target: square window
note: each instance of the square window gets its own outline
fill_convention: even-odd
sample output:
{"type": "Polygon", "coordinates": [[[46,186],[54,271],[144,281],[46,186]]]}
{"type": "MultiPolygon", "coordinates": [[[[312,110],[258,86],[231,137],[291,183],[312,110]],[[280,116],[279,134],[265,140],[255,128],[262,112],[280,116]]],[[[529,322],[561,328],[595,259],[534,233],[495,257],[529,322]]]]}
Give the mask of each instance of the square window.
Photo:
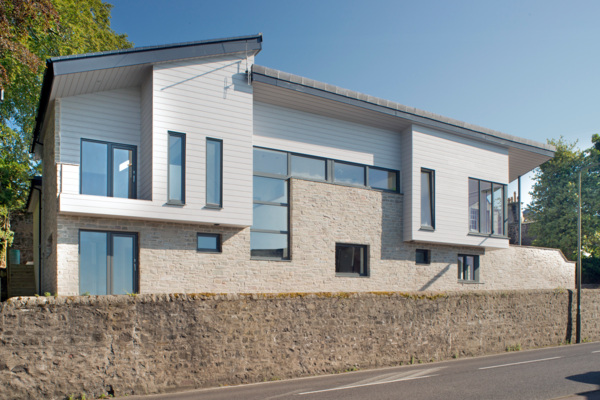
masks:
{"type": "Polygon", "coordinates": [[[217,253],[222,253],[221,244],[221,234],[217,234],[197,233],[197,252],[217,253]]]}
{"type": "Polygon", "coordinates": [[[336,274],[340,276],[368,276],[368,248],[366,245],[348,244],[344,244],[336,243],[336,274]]]}
{"type": "Polygon", "coordinates": [[[476,283],[479,282],[479,255],[472,255],[458,254],[458,280],[465,282],[472,282],[476,283]]]}
{"type": "Polygon", "coordinates": [[[431,252],[430,250],[422,249],[417,249],[416,252],[416,264],[430,264],[430,260],[431,252]]]}

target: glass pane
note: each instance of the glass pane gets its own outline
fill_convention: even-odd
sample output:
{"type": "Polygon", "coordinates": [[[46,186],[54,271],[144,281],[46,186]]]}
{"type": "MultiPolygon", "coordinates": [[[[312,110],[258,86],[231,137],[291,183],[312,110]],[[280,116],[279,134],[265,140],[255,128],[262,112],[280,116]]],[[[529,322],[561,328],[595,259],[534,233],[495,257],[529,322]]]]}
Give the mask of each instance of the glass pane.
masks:
{"type": "Polygon", "coordinates": [[[114,148],[113,151],[113,197],[128,198],[134,198],[133,181],[133,151],[128,149],[114,148]]]}
{"type": "Polygon", "coordinates": [[[130,235],[113,235],[112,238],[113,242],[112,273],[112,285],[113,287],[112,294],[125,294],[135,292],[135,282],[136,278],[135,273],[134,257],[135,241],[135,237],[130,235]]]}
{"type": "Polygon", "coordinates": [[[177,135],[169,134],[169,151],[168,155],[169,159],[169,189],[168,200],[170,201],[183,202],[183,147],[184,139],[182,135],[177,135]]]}
{"type": "Polygon", "coordinates": [[[475,232],[479,232],[479,181],[474,179],[469,179],[468,207],[469,209],[469,230],[475,232]]]}
{"type": "Polygon", "coordinates": [[[431,173],[422,171],[421,174],[421,225],[426,226],[433,227],[432,208],[431,178],[431,173]]]}
{"type": "Polygon", "coordinates": [[[344,183],[361,185],[365,185],[364,167],[355,165],[338,162],[334,162],[334,181],[340,183],[344,183]]]}
{"type": "Polygon", "coordinates": [[[91,295],[103,295],[107,294],[107,234],[102,232],[89,232],[81,231],[80,236],[79,282],[80,294],[88,293],[91,295]]]}
{"type": "Polygon", "coordinates": [[[465,259],[464,274],[465,280],[474,280],[474,273],[473,275],[474,269],[474,257],[472,256],[466,256],[465,259]]]}
{"type": "Polygon", "coordinates": [[[288,249],[288,234],[279,234],[256,232],[251,232],[251,256],[254,257],[279,258],[288,258],[289,254],[288,249]]]}
{"type": "Polygon", "coordinates": [[[271,174],[287,175],[287,153],[269,150],[254,148],[253,157],[254,172],[270,173],[271,174]]]}
{"type": "Polygon", "coordinates": [[[291,159],[292,167],[292,176],[296,177],[313,179],[322,180],[326,180],[326,162],[325,160],[293,155],[291,159]]]}
{"type": "Polygon", "coordinates": [[[82,141],[81,153],[81,193],[84,194],[104,196],[108,196],[108,155],[107,144],[86,141],[82,141]]]}
{"type": "Polygon", "coordinates": [[[360,246],[338,246],[336,248],[336,272],[341,273],[353,273],[361,275],[365,275],[364,266],[364,247],[360,246]]]}
{"type": "Polygon", "coordinates": [[[369,186],[373,188],[388,190],[396,191],[397,189],[396,185],[397,181],[397,173],[393,171],[389,171],[370,167],[369,170],[369,186]]]}
{"type": "Polygon", "coordinates": [[[494,234],[504,235],[504,212],[503,214],[504,206],[504,185],[493,184],[493,218],[494,234]]]}
{"type": "Polygon", "coordinates": [[[207,251],[215,251],[213,252],[219,251],[219,234],[213,235],[197,235],[197,249],[207,251]]]}
{"type": "Polygon", "coordinates": [[[480,232],[483,233],[491,233],[492,221],[492,185],[490,182],[480,181],[480,206],[482,209],[481,213],[480,232]]]}
{"type": "Polygon", "coordinates": [[[287,181],[282,179],[259,177],[254,175],[253,180],[254,183],[253,188],[253,200],[258,201],[284,203],[288,203],[287,188],[287,181]]]}
{"type": "Polygon", "coordinates": [[[208,139],[207,144],[207,203],[221,206],[221,191],[222,185],[221,168],[222,142],[220,141],[208,139]]]}
{"type": "Polygon", "coordinates": [[[270,205],[254,204],[253,209],[254,210],[253,217],[253,222],[252,229],[259,229],[281,231],[288,231],[288,206],[276,206],[270,205]]]}

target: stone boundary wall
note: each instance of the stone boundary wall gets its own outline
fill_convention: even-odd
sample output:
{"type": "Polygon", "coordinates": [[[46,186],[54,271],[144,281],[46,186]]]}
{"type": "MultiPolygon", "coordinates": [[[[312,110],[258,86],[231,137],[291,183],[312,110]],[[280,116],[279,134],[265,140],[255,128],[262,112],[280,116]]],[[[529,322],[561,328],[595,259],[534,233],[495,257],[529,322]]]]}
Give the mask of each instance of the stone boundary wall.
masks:
{"type": "MultiPolygon", "coordinates": [[[[575,294],[565,290],[539,291],[411,293],[226,294],[107,296],[9,299],[0,309],[0,399],[64,399],[68,394],[96,396],[106,393],[118,396],[254,382],[404,364],[412,360],[426,362],[504,352],[511,345],[526,349],[567,343],[575,337],[575,294]]],[[[583,323],[582,339],[600,340],[600,290],[585,290],[582,297],[583,323]]]]}

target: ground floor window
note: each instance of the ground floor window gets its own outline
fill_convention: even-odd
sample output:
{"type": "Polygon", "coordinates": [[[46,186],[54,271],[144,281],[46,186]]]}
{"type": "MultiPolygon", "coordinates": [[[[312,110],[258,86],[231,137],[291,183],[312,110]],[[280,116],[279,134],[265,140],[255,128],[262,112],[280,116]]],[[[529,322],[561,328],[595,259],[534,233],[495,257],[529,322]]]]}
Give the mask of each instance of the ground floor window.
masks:
{"type": "Polygon", "coordinates": [[[355,244],[346,244],[336,243],[336,274],[342,276],[368,276],[368,246],[355,244]]]}
{"type": "Polygon", "coordinates": [[[416,264],[430,264],[431,255],[431,251],[427,249],[417,249],[416,252],[415,258],[416,264]]]}
{"type": "Polygon", "coordinates": [[[461,281],[475,282],[479,282],[479,255],[470,255],[458,254],[458,279],[461,281]]]}
{"type": "Polygon", "coordinates": [[[94,231],[86,231],[82,230],[79,234],[79,287],[81,295],[87,294],[94,295],[121,294],[134,293],[138,291],[137,253],[137,233],[94,231]]]}

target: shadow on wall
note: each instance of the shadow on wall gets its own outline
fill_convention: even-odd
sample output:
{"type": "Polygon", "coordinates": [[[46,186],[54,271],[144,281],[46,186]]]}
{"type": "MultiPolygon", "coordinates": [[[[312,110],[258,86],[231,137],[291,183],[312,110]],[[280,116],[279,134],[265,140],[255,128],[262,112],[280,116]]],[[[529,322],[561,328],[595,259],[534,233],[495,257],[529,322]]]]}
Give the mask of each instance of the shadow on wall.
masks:
{"type": "Polygon", "coordinates": [[[403,210],[403,195],[394,193],[381,192],[381,252],[380,256],[381,260],[409,260],[410,254],[403,241],[403,235],[402,230],[403,220],[402,216],[403,210]]]}
{"type": "Polygon", "coordinates": [[[430,287],[439,279],[451,269],[452,264],[448,264],[446,267],[439,272],[423,286],[419,289],[419,291],[423,291],[428,289],[430,287]]]}

